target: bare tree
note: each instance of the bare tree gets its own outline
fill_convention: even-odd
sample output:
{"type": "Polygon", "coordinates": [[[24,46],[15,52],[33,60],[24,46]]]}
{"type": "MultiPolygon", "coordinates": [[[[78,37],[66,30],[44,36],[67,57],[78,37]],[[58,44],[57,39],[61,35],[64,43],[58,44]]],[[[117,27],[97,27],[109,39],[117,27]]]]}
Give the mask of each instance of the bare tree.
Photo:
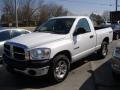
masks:
{"type": "MultiPolygon", "coordinates": [[[[32,4],[34,4],[33,0],[24,0],[24,2],[20,5],[22,6],[18,8],[22,9],[20,10],[22,15],[22,20],[27,20],[27,21],[31,20],[33,8],[32,9],[32,4]]],[[[21,17],[20,15],[19,17],[21,17]]],[[[21,0],[21,1],[22,1],[23,0],[21,0]]],[[[18,10],[18,12],[19,12],[19,11],[18,10]]]]}
{"type": "Polygon", "coordinates": [[[102,17],[103,17],[105,21],[110,21],[110,12],[108,11],[104,11],[102,17]]]}
{"type": "Polygon", "coordinates": [[[15,19],[15,0],[3,0],[3,6],[4,4],[3,9],[4,10],[2,10],[4,14],[5,21],[9,23],[11,22],[12,23],[15,19]]]}
{"type": "Polygon", "coordinates": [[[93,22],[94,26],[101,26],[104,22],[104,20],[102,16],[92,13],[90,16],[90,18],[93,22]]]}
{"type": "Polygon", "coordinates": [[[60,6],[54,3],[52,4],[48,4],[49,14],[50,17],[57,16],[66,16],[68,13],[68,9],[67,11],[64,7],[63,9],[63,6],[60,6]]]}
{"type": "Polygon", "coordinates": [[[52,3],[48,4],[45,4],[41,5],[41,9],[40,7],[37,13],[37,17],[38,16],[41,23],[49,18],[54,17],[61,16],[65,16],[70,12],[64,8],[63,7],[63,6],[58,5],[54,3],[50,4],[52,3]]]}
{"type": "MultiPolygon", "coordinates": [[[[18,2],[18,17],[19,21],[29,21],[33,18],[32,17],[40,7],[43,2],[43,0],[40,0],[36,2],[38,3],[37,5],[35,0],[17,0],[18,2]]],[[[4,18],[2,20],[7,22],[8,23],[14,23],[15,21],[15,0],[2,0],[3,5],[4,5],[2,10],[3,14],[2,17],[4,18]]]]}
{"type": "MultiPolygon", "coordinates": [[[[45,4],[43,0],[35,1],[37,0],[17,0],[18,2],[18,17],[19,23],[22,22],[20,23],[26,22],[28,26],[31,20],[32,21],[40,21],[41,23],[45,21],[46,20],[51,17],[61,16],[65,16],[70,12],[63,7],[63,6],[55,4],[56,3],[45,4]]],[[[15,0],[3,0],[3,6],[4,4],[3,11],[2,20],[7,22],[8,23],[15,23],[15,0]]]]}

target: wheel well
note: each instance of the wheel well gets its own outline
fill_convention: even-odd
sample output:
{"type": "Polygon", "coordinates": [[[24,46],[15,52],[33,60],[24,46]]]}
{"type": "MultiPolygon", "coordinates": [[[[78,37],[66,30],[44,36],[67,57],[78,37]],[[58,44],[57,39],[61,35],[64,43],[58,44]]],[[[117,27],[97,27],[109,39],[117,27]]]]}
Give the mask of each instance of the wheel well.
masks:
{"type": "Polygon", "coordinates": [[[109,45],[109,38],[107,36],[105,39],[104,37],[103,43],[104,41],[107,42],[109,45]]]}
{"type": "Polygon", "coordinates": [[[68,50],[64,50],[64,51],[59,52],[53,57],[55,57],[60,54],[65,55],[69,58],[69,59],[71,63],[72,57],[71,59],[71,54],[68,50]]]}

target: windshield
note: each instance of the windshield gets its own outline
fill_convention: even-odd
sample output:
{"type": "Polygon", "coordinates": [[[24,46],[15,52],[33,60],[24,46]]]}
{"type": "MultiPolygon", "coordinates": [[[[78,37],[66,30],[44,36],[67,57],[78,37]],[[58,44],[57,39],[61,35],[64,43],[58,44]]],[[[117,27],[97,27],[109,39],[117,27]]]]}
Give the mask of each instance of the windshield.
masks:
{"type": "Polygon", "coordinates": [[[60,19],[52,19],[43,24],[36,29],[36,31],[41,32],[51,33],[60,34],[65,34],[69,33],[70,30],[72,26],[75,19],[71,18],[64,18],[60,19]]]}

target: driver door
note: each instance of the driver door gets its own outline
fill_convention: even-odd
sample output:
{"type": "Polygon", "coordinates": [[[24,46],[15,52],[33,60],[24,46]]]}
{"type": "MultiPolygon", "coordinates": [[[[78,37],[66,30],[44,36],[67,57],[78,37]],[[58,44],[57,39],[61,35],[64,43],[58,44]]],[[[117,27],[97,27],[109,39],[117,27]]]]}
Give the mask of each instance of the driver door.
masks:
{"type": "Polygon", "coordinates": [[[84,57],[89,54],[93,52],[94,50],[94,48],[96,44],[96,40],[95,33],[91,31],[89,24],[87,20],[87,19],[84,18],[79,20],[77,25],[76,28],[76,29],[73,35],[73,46],[74,58],[77,59],[84,57]]]}

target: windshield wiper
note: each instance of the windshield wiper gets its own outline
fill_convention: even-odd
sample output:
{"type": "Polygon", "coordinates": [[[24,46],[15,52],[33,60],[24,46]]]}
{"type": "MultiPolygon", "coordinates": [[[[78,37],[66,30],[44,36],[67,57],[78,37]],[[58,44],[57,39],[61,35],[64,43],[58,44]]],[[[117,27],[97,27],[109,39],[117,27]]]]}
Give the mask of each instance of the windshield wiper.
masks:
{"type": "Polygon", "coordinates": [[[54,30],[45,30],[43,31],[37,30],[34,32],[41,32],[48,33],[59,34],[63,34],[65,33],[54,31],[56,30],[52,31],[54,30]]]}

